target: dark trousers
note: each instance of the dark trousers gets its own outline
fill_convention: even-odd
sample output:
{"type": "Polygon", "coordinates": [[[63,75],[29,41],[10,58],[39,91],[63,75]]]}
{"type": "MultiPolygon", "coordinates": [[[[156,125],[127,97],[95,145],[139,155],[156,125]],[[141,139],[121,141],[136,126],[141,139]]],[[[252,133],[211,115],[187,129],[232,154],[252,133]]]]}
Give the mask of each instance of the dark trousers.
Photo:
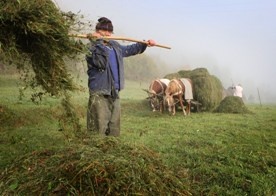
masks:
{"type": "Polygon", "coordinates": [[[87,120],[87,127],[88,131],[91,131],[98,134],[108,136],[119,136],[120,134],[120,102],[119,98],[114,99],[110,96],[103,95],[94,93],[90,93],[89,102],[88,101],[87,120]]]}

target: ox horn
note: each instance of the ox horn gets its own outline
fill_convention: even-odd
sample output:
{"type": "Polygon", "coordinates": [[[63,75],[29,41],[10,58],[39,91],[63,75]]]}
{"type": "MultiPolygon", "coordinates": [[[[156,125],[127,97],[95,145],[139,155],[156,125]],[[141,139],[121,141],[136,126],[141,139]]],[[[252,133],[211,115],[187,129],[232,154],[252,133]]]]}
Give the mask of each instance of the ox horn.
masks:
{"type": "Polygon", "coordinates": [[[150,94],[152,94],[156,95],[157,94],[146,89],[141,89],[143,90],[150,94]]]}
{"type": "Polygon", "coordinates": [[[157,95],[155,93],[151,92],[150,91],[146,89],[141,89],[144,91],[151,95],[152,95],[152,96],[147,96],[149,97],[145,98],[148,99],[152,98],[152,97],[153,95],[157,95]]]}
{"type": "Polygon", "coordinates": [[[147,92],[148,94],[149,92],[149,90],[145,89],[142,89],[142,90],[147,92]]]}

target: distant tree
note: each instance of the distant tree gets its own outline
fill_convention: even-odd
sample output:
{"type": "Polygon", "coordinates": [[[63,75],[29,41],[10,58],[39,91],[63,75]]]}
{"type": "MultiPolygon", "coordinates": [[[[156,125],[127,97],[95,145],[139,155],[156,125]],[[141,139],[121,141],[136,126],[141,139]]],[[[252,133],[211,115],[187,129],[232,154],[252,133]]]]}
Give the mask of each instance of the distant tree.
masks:
{"type": "Polygon", "coordinates": [[[128,58],[126,58],[124,62],[125,64],[125,71],[126,79],[133,80],[141,81],[142,80],[150,80],[157,77],[160,77],[161,73],[160,70],[157,65],[152,58],[144,54],[143,55],[139,55],[128,58]]]}

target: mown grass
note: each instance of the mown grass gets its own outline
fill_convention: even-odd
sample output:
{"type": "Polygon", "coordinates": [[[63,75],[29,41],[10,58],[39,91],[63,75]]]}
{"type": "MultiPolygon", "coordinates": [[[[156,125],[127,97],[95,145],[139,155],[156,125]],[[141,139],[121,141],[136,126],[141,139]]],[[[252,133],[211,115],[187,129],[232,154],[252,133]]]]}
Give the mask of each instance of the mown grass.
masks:
{"type": "MultiPolygon", "coordinates": [[[[199,113],[193,113],[185,118],[179,110],[175,116],[171,116],[167,113],[152,113],[146,100],[146,94],[142,89],[147,87],[147,83],[137,83],[128,81],[125,90],[121,92],[122,115],[121,140],[128,143],[146,146],[159,153],[163,161],[176,173],[186,174],[190,192],[195,195],[276,195],[276,105],[246,105],[252,114],[199,113]]],[[[34,104],[28,99],[29,91],[19,102],[18,80],[15,78],[0,76],[0,104],[8,117],[4,122],[0,120],[1,124],[0,131],[0,171],[4,171],[15,158],[32,151],[42,149],[56,149],[69,144],[73,142],[69,132],[61,129],[62,116],[60,114],[60,100],[56,98],[47,98],[38,104],[34,104]]],[[[85,130],[86,107],[88,99],[87,92],[83,91],[72,95],[83,130],[85,130]]]]}
{"type": "MultiPolygon", "coordinates": [[[[137,118],[129,117],[132,111],[124,111],[124,115],[125,120],[123,124],[126,131],[123,135],[124,139],[140,144],[144,144],[161,153],[166,163],[178,171],[182,171],[186,168],[188,173],[192,191],[195,195],[202,194],[219,194],[241,195],[245,194],[254,195],[270,195],[275,193],[276,162],[275,149],[275,143],[276,139],[275,134],[276,127],[275,120],[275,107],[262,107],[250,106],[249,108],[256,113],[247,115],[231,114],[195,113],[188,117],[184,117],[180,112],[175,116],[162,115],[151,113],[144,113],[143,117],[139,114],[135,116],[137,118]]],[[[145,105],[141,103],[140,108],[145,105]]]]}

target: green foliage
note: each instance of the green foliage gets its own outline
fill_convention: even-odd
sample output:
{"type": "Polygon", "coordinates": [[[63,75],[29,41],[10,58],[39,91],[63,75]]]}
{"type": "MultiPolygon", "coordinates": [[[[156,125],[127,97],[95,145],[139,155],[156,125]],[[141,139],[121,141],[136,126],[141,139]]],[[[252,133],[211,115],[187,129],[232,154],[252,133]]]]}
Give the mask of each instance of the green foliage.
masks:
{"type": "Polygon", "coordinates": [[[274,195],[276,192],[275,182],[276,184],[276,155],[276,136],[275,132],[276,128],[276,106],[261,107],[257,106],[248,106],[254,114],[205,113],[193,113],[187,117],[183,117],[181,111],[174,116],[171,116],[167,113],[163,114],[151,112],[146,102],[142,102],[129,100],[125,100],[123,106],[123,139],[135,144],[140,144],[148,146],[152,149],[159,152],[164,161],[174,169],[176,174],[187,174],[190,185],[189,191],[194,195],[274,195]]]}
{"type": "Polygon", "coordinates": [[[232,96],[227,96],[222,100],[220,104],[214,111],[214,112],[225,113],[237,113],[241,114],[246,113],[250,113],[250,111],[248,110],[243,102],[243,101],[240,97],[232,96]]]}
{"type": "Polygon", "coordinates": [[[75,108],[72,103],[70,95],[66,94],[65,98],[62,99],[61,103],[63,107],[64,111],[65,110],[62,116],[62,118],[60,118],[60,122],[62,126],[61,130],[66,130],[68,126],[72,126],[74,131],[76,132],[76,136],[77,135],[79,134],[77,133],[81,131],[81,127],[80,124],[79,119],[76,112],[75,113],[75,108]]]}
{"type": "Polygon", "coordinates": [[[185,185],[164,165],[156,153],[142,146],[135,146],[123,143],[119,139],[111,137],[102,137],[92,136],[86,140],[86,145],[78,145],[53,151],[46,150],[42,151],[35,151],[22,157],[16,161],[0,178],[2,182],[9,182],[0,185],[0,189],[4,190],[2,194],[9,194],[13,193],[22,194],[38,194],[42,193],[46,194],[71,195],[77,195],[81,193],[81,195],[119,195],[123,193],[130,195],[159,195],[164,193],[172,195],[186,195],[185,185]]]}
{"type": "MultiPolygon", "coordinates": [[[[14,123],[19,121],[19,118],[16,113],[15,113],[7,107],[3,105],[0,105],[0,123],[2,127],[5,126],[10,126],[14,124],[14,123]]],[[[1,131],[1,127],[0,129],[1,131]]]]}
{"type": "Polygon", "coordinates": [[[72,90],[75,88],[73,84],[72,79],[68,73],[63,58],[65,56],[73,56],[82,50],[82,44],[69,38],[68,34],[71,28],[76,22],[76,18],[74,14],[60,12],[53,2],[50,0],[35,0],[7,1],[5,0],[0,2],[0,49],[1,53],[0,57],[0,61],[7,61],[16,64],[21,70],[26,66],[31,65],[35,75],[32,86],[41,86],[47,92],[53,95],[56,95],[65,90],[72,90]]]}
{"type": "MultiPolygon", "coordinates": [[[[120,138],[77,137],[67,134],[68,140],[64,140],[64,131],[60,130],[59,122],[60,116],[60,99],[52,98],[43,101],[38,105],[31,104],[24,96],[19,105],[17,99],[15,79],[1,80],[0,85],[1,93],[0,102],[7,113],[16,116],[15,120],[9,119],[9,123],[0,126],[0,193],[9,193],[15,196],[18,190],[23,194],[24,187],[30,187],[29,194],[42,188],[46,194],[54,190],[58,193],[66,188],[67,193],[73,195],[82,194],[76,191],[80,186],[100,179],[105,184],[97,184],[101,186],[109,187],[112,192],[118,191],[115,187],[124,187],[123,182],[131,183],[136,182],[133,187],[141,185],[139,190],[146,190],[156,180],[164,179],[161,185],[166,182],[170,185],[170,190],[174,190],[182,183],[185,189],[193,195],[275,195],[276,191],[276,145],[276,123],[276,105],[246,105],[252,112],[251,114],[213,113],[193,113],[189,116],[183,117],[181,110],[173,117],[166,112],[162,114],[152,112],[143,93],[136,93],[140,88],[140,84],[127,81],[126,88],[121,95],[122,114],[121,133],[120,138]],[[30,186],[33,182],[37,186],[30,186]],[[18,124],[16,119],[21,119],[18,124]],[[73,174],[75,178],[68,176],[73,174]],[[96,178],[88,178],[92,175],[96,178]],[[174,180],[168,182],[169,178],[174,180]],[[118,169],[119,173],[115,173],[118,169]]],[[[78,110],[77,114],[83,131],[86,123],[87,92],[79,92],[72,95],[72,101],[78,110]]],[[[158,180],[152,190],[161,189],[158,185],[158,180]]],[[[130,192],[124,191],[119,194],[126,194],[130,192]]],[[[83,190],[88,186],[82,186],[83,190]]]]}

